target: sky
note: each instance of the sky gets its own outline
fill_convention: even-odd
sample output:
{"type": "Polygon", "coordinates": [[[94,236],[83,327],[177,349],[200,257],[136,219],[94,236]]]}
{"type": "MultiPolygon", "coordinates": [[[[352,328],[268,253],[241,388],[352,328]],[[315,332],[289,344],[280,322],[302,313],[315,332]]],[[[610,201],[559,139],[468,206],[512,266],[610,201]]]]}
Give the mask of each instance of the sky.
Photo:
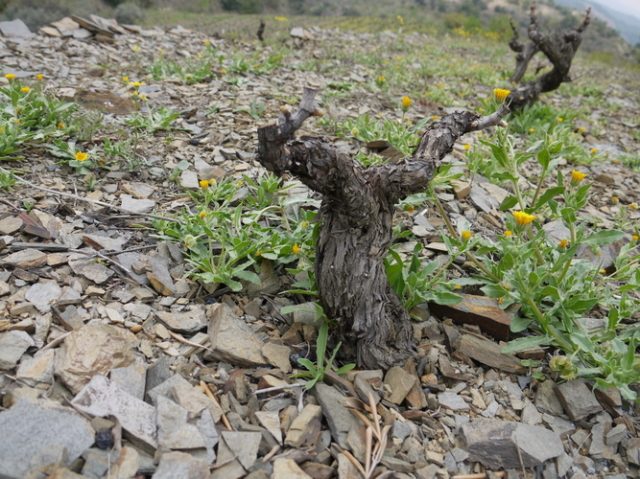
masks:
{"type": "Polygon", "coordinates": [[[594,0],[595,2],[612,9],[623,13],[632,15],[640,19],[640,0],[594,0]]]}

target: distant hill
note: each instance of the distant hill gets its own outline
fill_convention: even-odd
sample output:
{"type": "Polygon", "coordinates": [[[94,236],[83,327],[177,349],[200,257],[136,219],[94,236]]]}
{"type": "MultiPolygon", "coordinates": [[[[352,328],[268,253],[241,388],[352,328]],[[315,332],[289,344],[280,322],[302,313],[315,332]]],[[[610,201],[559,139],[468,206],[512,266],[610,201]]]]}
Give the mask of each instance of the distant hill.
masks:
{"type": "Polygon", "coordinates": [[[599,2],[591,0],[554,0],[556,4],[581,10],[584,10],[591,5],[593,14],[620,32],[621,36],[627,40],[630,44],[635,45],[640,41],[640,19],[631,15],[627,15],[611,9],[599,2]]]}

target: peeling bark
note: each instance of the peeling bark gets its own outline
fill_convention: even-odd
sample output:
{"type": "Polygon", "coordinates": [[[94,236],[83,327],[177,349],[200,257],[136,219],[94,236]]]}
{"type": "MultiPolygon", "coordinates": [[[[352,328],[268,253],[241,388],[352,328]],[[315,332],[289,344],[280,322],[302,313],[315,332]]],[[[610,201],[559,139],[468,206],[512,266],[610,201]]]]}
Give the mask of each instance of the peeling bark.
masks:
{"type": "MultiPolygon", "coordinates": [[[[530,24],[528,30],[528,34],[532,44],[547,57],[553,66],[552,70],[525,84],[511,93],[504,102],[514,111],[520,110],[538,100],[540,94],[555,90],[564,82],[570,81],[569,73],[572,61],[582,41],[581,35],[590,23],[590,7],[586,12],[584,21],[578,27],[569,29],[555,36],[550,36],[540,31],[535,10],[535,4],[532,4],[530,12],[530,24]]],[[[517,49],[520,44],[515,37],[510,43],[514,44],[517,49]]],[[[519,73],[518,67],[523,68],[518,62],[514,76],[519,73]]],[[[527,64],[523,64],[525,71],[527,64]]]]}
{"type": "Polygon", "coordinates": [[[497,112],[484,118],[467,111],[449,114],[428,128],[412,156],[394,164],[379,165],[365,168],[356,160],[337,150],[327,138],[303,136],[296,140],[295,133],[309,116],[320,113],[312,106],[316,90],[305,87],[298,111],[293,115],[289,109],[282,108],[278,123],[258,129],[258,145],[257,158],[264,167],[279,175],[290,171],[307,186],[324,195],[318,218],[323,223],[317,243],[315,274],[321,303],[327,316],[338,323],[337,335],[344,345],[354,347],[358,367],[373,369],[386,369],[402,363],[415,353],[415,345],[408,313],[388,283],[383,261],[392,239],[392,221],[395,204],[409,195],[424,191],[435,174],[445,155],[451,151],[456,140],[465,133],[500,124],[509,110],[505,105],[497,112]]]}

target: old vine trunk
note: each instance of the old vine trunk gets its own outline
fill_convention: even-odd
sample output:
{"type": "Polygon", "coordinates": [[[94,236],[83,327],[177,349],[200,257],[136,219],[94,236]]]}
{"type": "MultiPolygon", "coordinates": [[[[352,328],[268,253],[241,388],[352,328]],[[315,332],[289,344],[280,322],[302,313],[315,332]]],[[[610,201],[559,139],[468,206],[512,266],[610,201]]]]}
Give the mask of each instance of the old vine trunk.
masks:
{"type": "Polygon", "coordinates": [[[556,89],[564,82],[570,81],[569,73],[572,61],[582,41],[581,35],[590,23],[590,9],[587,9],[584,21],[578,27],[569,29],[557,35],[551,36],[546,34],[539,29],[536,13],[535,4],[530,8],[530,22],[528,33],[531,42],[525,46],[518,42],[517,33],[513,24],[514,36],[510,42],[510,47],[518,53],[516,60],[516,70],[509,80],[518,82],[524,74],[530,60],[537,51],[542,51],[553,66],[552,70],[524,84],[509,95],[506,101],[512,111],[522,110],[525,106],[532,104],[537,101],[541,93],[552,91],[556,89]]]}
{"type": "Polygon", "coordinates": [[[323,197],[319,215],[322,225],[317,244],[315,274],[321,303],[327,316],[338,323],[337,333],[340,340],[354,348],[358,367],[374,369],[390,367],[402,363],[416,351],[408,313],[388,283],[383,261],[392,239],[392,221],[395,204],[409,195],[426,189],[445,155],[451,151],[456,140],[465,133],[498,124],[509,109],[505,106],[492,115],[481,118],[472,112],[454,112],[430,126],[423,136],[413,156],[394,164],[379,165],[365,168],[358,161],[338,151],[327,138],[305,136],[295,139],[295,132],[309,116],[320,113],[312,106],[316,90],[305,88],[298,111],[294,114],[283,107],[278,123],[258,129],[258,159],[263,166],[279,175],[288,171],[323,197]]]}

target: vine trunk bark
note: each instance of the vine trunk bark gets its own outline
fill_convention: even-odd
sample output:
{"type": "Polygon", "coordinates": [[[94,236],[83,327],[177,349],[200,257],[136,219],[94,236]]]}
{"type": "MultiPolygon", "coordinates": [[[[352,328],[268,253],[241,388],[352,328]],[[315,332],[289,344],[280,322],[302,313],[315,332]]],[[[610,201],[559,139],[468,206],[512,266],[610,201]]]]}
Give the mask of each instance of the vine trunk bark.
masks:
{"type": "Polygon", "coordinates": [[[358,367],[372,369],[386,369],[402,363],[416,351],[408,312],[388,283],[383,260],[392,241],[392,222],[395,204],[409,195],[424,191],[435,174],[445,155],[451,151],[456,140],[465,133],[500,124],[509,109],[505,106],[495,113],[485,117],[466,111],[449,114],[428,128],[412,156],[397,163],[364,167],[356,160],[338,151],[327,138],[304,136],[296,138],[295,133],[307,118],[321,113],[312,105],[316,90],[305,87],[298,111],[294,114],[287,108],[282,108],[278,123],[258,129],[258,145],[257,158],[263,166],[279,175],[289,171],[313,190],[323,194],[319,217],[322,224],[317,244],[315,274],[321,303],[327,316],[338,324],[336,333],[345,346],[353,346],[358,367]]]}

